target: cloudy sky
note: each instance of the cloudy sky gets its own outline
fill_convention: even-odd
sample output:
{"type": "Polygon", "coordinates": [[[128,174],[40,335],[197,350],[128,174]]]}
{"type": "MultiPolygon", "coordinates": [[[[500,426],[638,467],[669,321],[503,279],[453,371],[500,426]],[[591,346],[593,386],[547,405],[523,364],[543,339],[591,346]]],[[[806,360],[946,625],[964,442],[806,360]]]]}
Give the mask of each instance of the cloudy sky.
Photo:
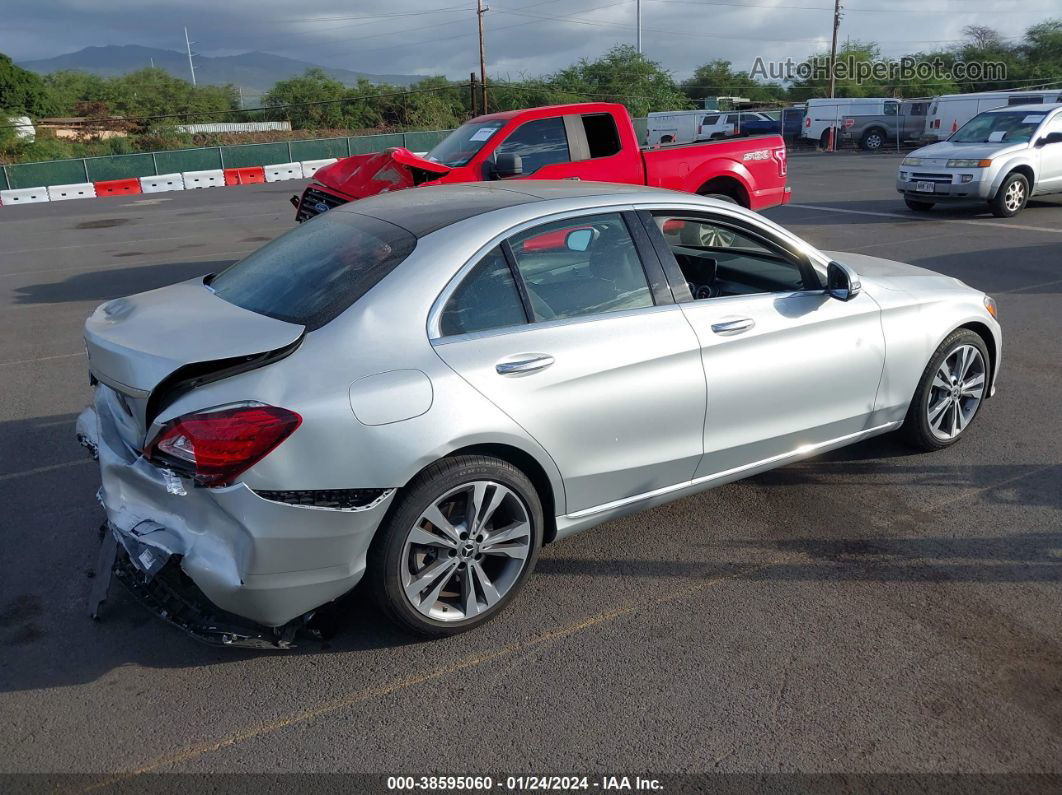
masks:
{"type": "MultiPolygon", "coordinates": [[[[222,56],[256,49],[318,63],[377,73],[443,74],[464,78],[477,64],[474,0],[323,0],[296,2],[289,0],[0,0],[0,50],[19,60],[46,58],[92,45],[131,44],[183,50],[183,26],[188,25],[198,53],[222,56]]],[[[755,58],[800,60],[809,53],[828,48],[833,0],[642,0],[643,52],[682,78],[703,62],[724,57],[740,69],[749,69],[755,58]]],[[[486,18],[488,67],[490,72],[515,78],[551,72],[584,56],[595,57],[617,43],[635,43],[635,0],[490,0],[486,18]]],[[[841,37],[878,41],[885,56],[949,45],[960,38],[963,26],[973,24],[991,26],[1007,37],[1020,36],[1025,27],[1062,12],[1059,0],[845,0],[841,37]]]]}

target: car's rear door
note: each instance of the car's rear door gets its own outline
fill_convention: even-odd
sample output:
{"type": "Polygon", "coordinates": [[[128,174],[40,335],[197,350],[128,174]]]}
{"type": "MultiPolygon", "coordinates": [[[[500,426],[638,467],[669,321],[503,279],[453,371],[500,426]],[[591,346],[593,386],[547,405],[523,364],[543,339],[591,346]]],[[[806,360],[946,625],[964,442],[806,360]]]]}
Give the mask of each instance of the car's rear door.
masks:
{"type": "Polygon", "coordinates": [[[438,299],[429,325],[435,351],[447,364],[521,426],[552,456],[564,480],[567,514],[589,509],[690,480],[702,454],[705,386],[698,339],[667,288],[660,265],[636,216],[623,211],[571,215],[517,230],[469,265],[438,299]]]}
{"type": "Polygon", "coordinates": [[[809,260],[766,230],[711,213],[662,209],[641,215],[656,244],[677,258],[663,261],[677,295],[685,283],[692,284],[694,300],[679,303],[700,340],[708,394],[708,408],[704,436],[705,453],[695,477],[699,478],[753,465],[866,430],[873,422],[876,394],[884,363],[884,341],[878,305],[865,292],[844,303],[826,294],[809,260]]]}

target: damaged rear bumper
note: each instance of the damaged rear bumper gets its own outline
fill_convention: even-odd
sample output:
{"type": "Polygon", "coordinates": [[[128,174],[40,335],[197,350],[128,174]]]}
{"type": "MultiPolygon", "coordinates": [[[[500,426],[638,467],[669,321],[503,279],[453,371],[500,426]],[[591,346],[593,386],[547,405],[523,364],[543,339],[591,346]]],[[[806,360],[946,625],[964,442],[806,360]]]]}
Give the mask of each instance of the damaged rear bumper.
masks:
{"type": "Polygon", "coordinates": [[[102,485],[99,494],[117,549],[115,575],[156,613],[202,640],[235,646],[234,640],[268,641],[270,647],[318,608],[350,591],[363,576],[368,547],[394,496],[394,489],[382,489],[378,498],[358,507],[333,508],[265,498],[243,483],[223,488],[201,488],[151,464],[118,440],[107,417],[108,405],[97,396],[96,406],[85,410],[76,422],[79,441],[99,459],[102,485]],[[175,594],[183,594],[184,611],[173,611],[175,594]],[[174,581],[193,588],[173,588],[174,581]],[[218,633],[209,627],[224,626],[218,633]]]}

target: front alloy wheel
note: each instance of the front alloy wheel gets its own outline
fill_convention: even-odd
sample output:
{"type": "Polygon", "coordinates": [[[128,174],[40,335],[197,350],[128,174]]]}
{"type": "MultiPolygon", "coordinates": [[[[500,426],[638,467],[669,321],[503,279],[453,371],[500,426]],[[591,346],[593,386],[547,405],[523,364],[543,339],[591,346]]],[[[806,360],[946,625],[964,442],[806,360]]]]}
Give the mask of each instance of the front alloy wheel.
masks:
{"type": "Polygon", "coordinates": [[[1013,173],[1007,177],[1001,185],[995,196],[990,200],[989,204],[993,214],[997,217],[1013,217],[1022,211],[1027,203],[1029,195],[1029,183],[1023,174],[1013,173]]]}
{"type": "Polygon", "coordinates": [[[940,450],[955,443],[972,423],[986,396],[990,377],[988,352],[983,339],[977,334],[967,329],[959,329],[953,333],[940,345],[924,371],[908,411],[903,428],[903,433],[912,445],[926,451],[940,450]]]}
{"type": "Polygon", "coordinates": [[[431,637],[455,634],[483,623],[501,611],[516,594],[533,569],[542,542],[543,512],[538,492],[525,474],[508,462],[485,456],[463,455],[440,460],[425,469],[403,488],[384,525],[378,530],[367,559],[366,579],[374,600],[390,618],[411,632],[431,637]]]}

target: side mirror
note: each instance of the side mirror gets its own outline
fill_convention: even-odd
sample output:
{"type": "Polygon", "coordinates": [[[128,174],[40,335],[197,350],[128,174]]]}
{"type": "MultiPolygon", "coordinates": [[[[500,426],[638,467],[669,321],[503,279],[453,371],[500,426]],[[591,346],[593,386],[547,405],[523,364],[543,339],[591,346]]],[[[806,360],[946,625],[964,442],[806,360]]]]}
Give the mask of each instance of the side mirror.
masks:
{"type": "Polygon", "coordinates": [[[1036,147],[1041,147],[1049,144],[1062,143],[1062,132],[1053,132],[1037,140],[1036,147]]]}
{"type": "Polygon", "coordinates": [[[855,272],[845,265],[832,260],[827,266],[827,291],[830,296],[842,301],[847,301],[857,296],[861,290],[861,284],[855,272]]]}
{"type": "Polygon", "coordinates": [[[585,252],[589,247],[594,235],[594,230],[590,228],[584,228],[571,231],[567,234],[565,243],[568,250],[578,252],[585,252]]]}
{"type": "Polygon", "coordinates": [[[522,159],[520,155],[507,153],[497,155],[494,169],[495,177],[501,179],[522,175],[523,171],[522,164],[522,159]]]}

